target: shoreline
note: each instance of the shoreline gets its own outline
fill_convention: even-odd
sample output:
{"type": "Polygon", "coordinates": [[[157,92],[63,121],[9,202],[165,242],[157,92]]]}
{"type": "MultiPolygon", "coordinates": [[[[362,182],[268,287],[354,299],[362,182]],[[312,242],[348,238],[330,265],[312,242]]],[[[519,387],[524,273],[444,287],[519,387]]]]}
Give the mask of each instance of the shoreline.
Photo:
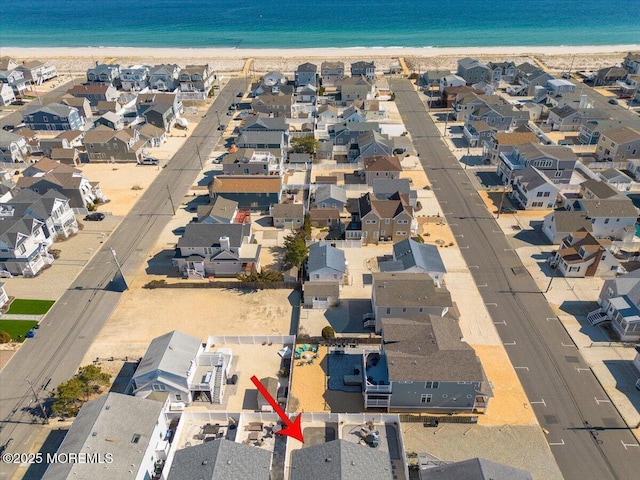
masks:
{"type": "Polygon", "coordinates": [[[429,57],[463,55],[497,55],[501,56],[516,55],[585,55],[623,53],[640,50],[640,44],[621,44],[616,45],[550,46],[434,47],[341,47],[319,48],[263,48],[202,47],[184,48],[160,47],[132,47],[128,46],[116,47],[19,47],[2,46],[3,55],[7,56],[32,58],[36,56],[57,57],[87,57],[92,56],[169,57],[204,58],[212,57],[225,58],[270,58],[274,57],[285,58],[315,58],[360,55],[374,57],[399,56],[429,57]]]}

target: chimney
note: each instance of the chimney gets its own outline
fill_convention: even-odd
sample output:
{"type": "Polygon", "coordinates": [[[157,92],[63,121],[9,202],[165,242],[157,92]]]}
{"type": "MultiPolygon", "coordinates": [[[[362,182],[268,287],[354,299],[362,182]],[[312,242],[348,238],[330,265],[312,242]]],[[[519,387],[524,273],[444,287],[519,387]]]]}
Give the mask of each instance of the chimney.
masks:
{"type": "Polygon", "coordinates": [[[222,250],[230,250],[230,242],[229,237],[225,236],[223,236],[219,238],[220,246],[222,250]]]}

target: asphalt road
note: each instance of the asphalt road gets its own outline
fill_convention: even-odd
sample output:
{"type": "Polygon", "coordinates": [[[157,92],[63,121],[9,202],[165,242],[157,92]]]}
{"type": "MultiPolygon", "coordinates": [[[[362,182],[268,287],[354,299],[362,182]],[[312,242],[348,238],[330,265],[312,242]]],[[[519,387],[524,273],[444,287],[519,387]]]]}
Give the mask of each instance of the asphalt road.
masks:
{"type": "Polygon", "coordinates": [[[640,471],[640,447],[555,315],[478,194],[470,183],[465,173],[447,147],[408,79],[391,79],[390,84],[403,120],[411,136],[444,214],[458,242],[465,260],[472,274],[541,426],[548,431],[546,437],[565,479],[637,479],[640,471]]]}
{"type": "MultiPolygon", "coordinates": [[[[161,232],[173,216],[172,199],[177,209],[201,170],[196,145],[204,162],[220,138],[217,110],[222,113],[221,121],[236,92],[245,90],[245,79],[232,79],[219,94],[207,113],[185,144],[173,157],[107,241],[86,266],[63,296],[56,303],[41,323],[36,338],[27,340],[0,374],[0,447],[6,446],[7,452],[18,453],[27,452],[40,428],[41,419],[33,401],[33,395],[27,382],[29,377],[41,399],[47,397],[46,390],[40,391],[44,384],[50,389],[74,375],[89,347],[116,307],[122,294],[115,290],[112,281],[116,276],[117,267],[110,249],[115,251],[125,277],[132,275],[142,267],[161,232]]],[[[3,464],[0,470],[0,479],[10,478],[16,466],[3,464]]]]}

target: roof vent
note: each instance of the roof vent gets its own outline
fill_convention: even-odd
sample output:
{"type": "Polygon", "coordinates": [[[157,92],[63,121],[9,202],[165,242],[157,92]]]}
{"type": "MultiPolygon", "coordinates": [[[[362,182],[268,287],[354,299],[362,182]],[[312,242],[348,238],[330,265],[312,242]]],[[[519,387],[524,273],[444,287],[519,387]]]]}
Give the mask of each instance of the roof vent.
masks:
{"type": "Polygon", "coordinates": [[[202,460],[202,465],[207,465],[208,463],[207,459],[206,461],[205,459],[203,462],[202,460]]]}
{"type": "Polygon", "coordinates": [[[325,462],[331,462],[331,458],[330,457],[326,457],[328,458],[325,458],[325,462]]]}

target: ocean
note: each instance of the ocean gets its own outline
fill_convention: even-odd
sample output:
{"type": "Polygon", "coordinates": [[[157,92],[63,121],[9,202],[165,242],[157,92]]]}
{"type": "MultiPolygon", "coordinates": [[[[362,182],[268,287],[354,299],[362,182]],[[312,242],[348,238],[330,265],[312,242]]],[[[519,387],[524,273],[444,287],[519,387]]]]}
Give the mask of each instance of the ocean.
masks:
{"type": "Polygon", "coordinates": [[[585,0],[377,0],[322,0],[311,2],[296,0],[100,0],[22,0],[18,2],[3,1],[0,18],[0,47],[85,47],[89,46],[274,48],[365,47],[559,46],[640,44],[640,0],[589,1],[585,0]]]}

